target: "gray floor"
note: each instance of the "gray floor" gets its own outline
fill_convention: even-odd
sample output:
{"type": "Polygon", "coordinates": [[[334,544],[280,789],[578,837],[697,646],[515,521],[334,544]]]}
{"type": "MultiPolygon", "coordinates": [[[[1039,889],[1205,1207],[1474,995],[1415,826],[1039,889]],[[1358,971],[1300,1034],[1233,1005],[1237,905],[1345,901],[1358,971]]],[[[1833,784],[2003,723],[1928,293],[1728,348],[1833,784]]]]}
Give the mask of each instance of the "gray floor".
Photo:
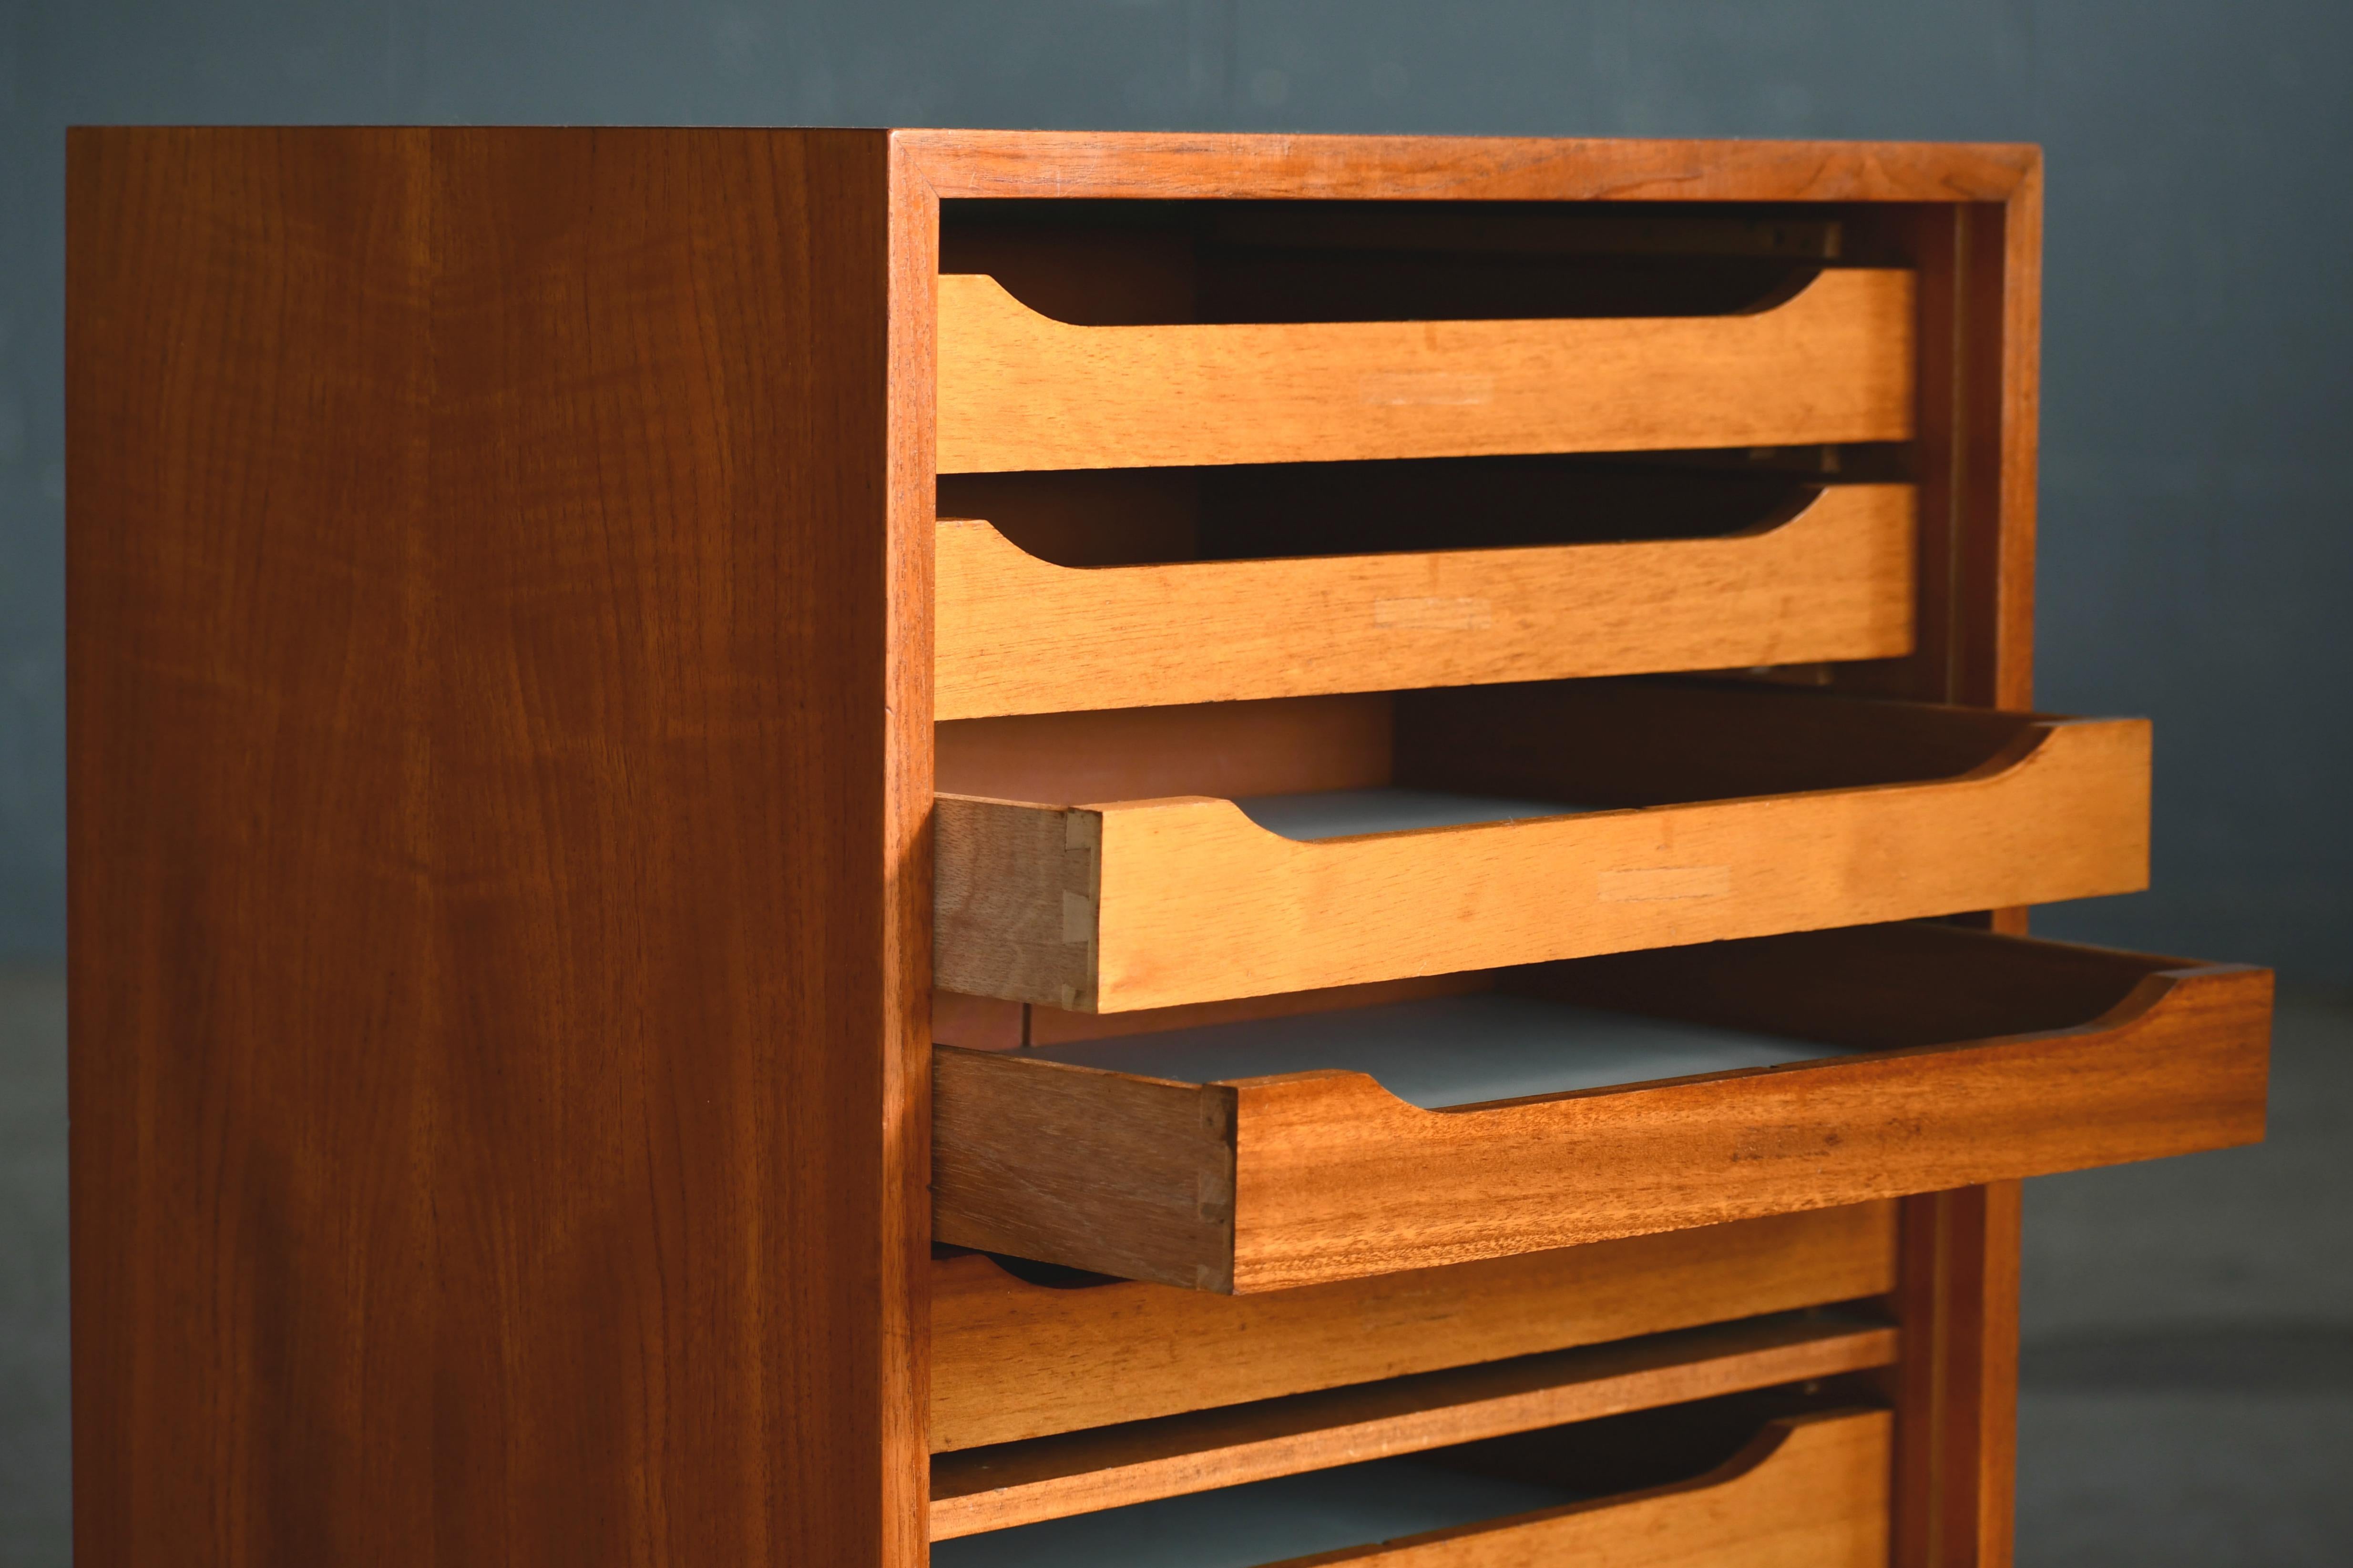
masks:
{"type": "MultiPolygon", "coordinates": [[[[2353,1563],[2353,1000],[2293,999],[2283,1004],[2277,1040],[2271,1140],[2264,1147],[2043,1180],[2029,1186],[2020,1498],[2020,1566],[2292,1568],[2353,1563]]],[[[67,1562],[63,987],[52,972],[0,970],[0,1563],[9,1568],[63,1568],[67,1562]]]]}

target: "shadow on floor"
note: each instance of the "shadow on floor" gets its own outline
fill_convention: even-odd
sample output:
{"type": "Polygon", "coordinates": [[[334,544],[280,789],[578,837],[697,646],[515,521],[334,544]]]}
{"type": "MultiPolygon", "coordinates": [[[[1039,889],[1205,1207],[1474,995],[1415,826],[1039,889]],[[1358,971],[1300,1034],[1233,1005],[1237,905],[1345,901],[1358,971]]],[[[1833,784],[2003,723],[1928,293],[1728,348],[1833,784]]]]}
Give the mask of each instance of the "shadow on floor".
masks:
{"type": "Polygon", "coordinates": [[[2283,998],[2275,1033],[2269,1137],[2262,1146],[2042,1179],[2028,1184],[2023,1281],[2018,1568],[2339,1568],[2353,1562],[2353,999],[2283,998]]]}

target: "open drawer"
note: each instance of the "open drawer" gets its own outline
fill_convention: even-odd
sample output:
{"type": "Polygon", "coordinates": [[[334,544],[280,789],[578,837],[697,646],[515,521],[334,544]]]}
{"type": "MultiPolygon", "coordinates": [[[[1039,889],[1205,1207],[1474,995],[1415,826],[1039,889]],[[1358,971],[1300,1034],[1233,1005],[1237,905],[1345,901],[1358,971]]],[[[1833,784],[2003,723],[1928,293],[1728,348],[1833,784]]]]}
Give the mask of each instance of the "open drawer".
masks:
{"type": "Polygon", "coordinates": [[[1022,302],[994,276],[948,272],[937,279],[937,467],[940,473],[1906,440],[1913,434],[1915,398],[1915,277],[1907,269],[1824,269],[1785,301],[1737,314],[1517,320],[1240,321],[1084,326],[1054,319],[1022,302]]]}
{"type": "Polygon", "coordinates": [[[1883,1568],[1889,1546],[1894,1419],[1885,1410],[1762,1391],[1760,1394],[1651,1411],[1234,1485],[934,1542],[932,1561],[942,1568],[1091,1568],[1114,1563],[1149,1568],[1318,1568],[1345,1563],[1409,1568],[1490,1568],[1504,1563],[1601,1563],[1625,1568],[1883,1568]]]}
{"type": "Polygon", "coordinates": [[[2084,721],[1852,698],[1769,684],[1641,679],[970,721],[939,725],[934,978],[946,990],[1085,1011],[1123,1011],[1783,931],[1928,916],[2134,890],[2147,875],[2148,730],[2142,721],[2084,721]]]}
{"type": "Polygon", "coordinates": [[[1915,495],[1905,483],[1811,484],[1769,476],[1598,468],[1552,461],[1513,459],[1103,476],[975,476],[941,485],[941,505],[975,511],[937,523],[935,712],[940,719],[1894,657],[1913,649],[1915,495]]]}
{"type": "Polygon", "coordinates": [[[934,1233],[942,1242],[1217,1292],[1264,1290],[2248,1142],[2263,1134],[2271,992],[2270,973],[1915,923],[1630,952],[1461,979],[1456,994],[1199,1026],[1182,1013],[1142,1021],[1147,1032],[1010,1051],[934,1047],[934,1233]]]}

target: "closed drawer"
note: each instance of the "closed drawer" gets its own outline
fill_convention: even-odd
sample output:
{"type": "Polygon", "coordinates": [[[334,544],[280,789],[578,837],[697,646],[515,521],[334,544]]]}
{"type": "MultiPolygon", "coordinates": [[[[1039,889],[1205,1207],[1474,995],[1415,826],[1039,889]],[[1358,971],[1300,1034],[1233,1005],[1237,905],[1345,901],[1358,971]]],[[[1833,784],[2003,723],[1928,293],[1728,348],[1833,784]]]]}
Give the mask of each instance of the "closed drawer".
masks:
{"type": "MultiPolygon", "coordinates": [[[[1885,1410],[1848,1407],[1771,1416],[1729,1458],[1693,1478],[1629,1490],[1603,1489],[1608,1477],[1629,1468],[1622,1451],[1673,1442],[1657,1420],[1630,1433],[1603,1421],[1410,1458],[1390,1458],[1178,1497],[935,1542],[932,1560],[942,1568],[1048,1568],[1145,1561],[1231,1568],[1379,1563],[1389,1568],[1491,1568],[1503,1563],[1600,1563],[1632,1568],[1882,1568],[1888,1550],[1893,1420],[1885,1410]]],[[[1672,1448],[1651,1466],[1681,1458],[1672,1448]]]]}
{"type": "Polygon", "coordinates": [[[1071,325],[1031,309],[987,274],[948,272],[938,279],[937,467],[940,473],[1896,441],[1912,437],[1915,407],[1915,278],[1906,269],[1825,269],[1784,302],[1743,314],[1530,320],[1254,321],[1120,325],[1071,325]]]}
{"type": "Polygon", "coordinates": [[[1112,1012],[2133,890],[2147,880],[2148,728],[2139,721],[2092,721],[1853,699],[1755,683],[1599,680],[1414,693],[1304,712],[1337,715],[1325,787],[1214,799],[1203,787],[1266,779],[1244,752],[1292,744],[1316,763],[1324,740],[1254,729],[1250,703],[940,725],[936,828],[934,976],[944,989],[1079,1010],[1112,1012]]]}
{"type": "Polygon", "coordinates": [[[989,1258],[965,1252],[933,1263],[931,1447],[937,1452],[970,1449],[1509,1359],[1881,1296],[1895,1289],[1895,1205],[1873,1203],[1238,1298],[1048,1270],[1025,1279],[989,1258]]]}
{"type": "MultiPolygon", "coordinates": [[[[937,526],[935,710],[940,719],[1892,657],[1913,648],[1915,496],[1908,484],[1860,484],[1826,489],[1799,499],[1793,516],[1724,536],[1470,549],[1432,548],[1244,559],[1067,566],[1028,552],[988,521],[944,519],[937,526]]],[[[1556,511],[1574,486],[1525,478],[1511,500],[1526,512],[1556,511]]],[[[1460,531],[1459,510],[1434,503],[1424,537],[1460,531]]],[[[1629,530],[1650,524],[1639,487],[1623,487],[1629,530]]],[[[1362,503],[1328,496],[1303,505],[1321,516],[1362,503]]],[[[1356,483],[1397,486],[1397,478],[1348,473],[1331,488],[1356,483]]],[[[1345,518],[1331,531],[1351,538],[1345,518]]]]}
{"type": "MultiPolygon", "coordinates": [[[[1870,1386],[1858,1376],[1895,1363],[1900,1335],[1875,1302],[1848,1308],[1779,1315],[1546,1353],[934,1456],[931,1463],[931,1534],[934,1541],[1318,1470],[1375,1458],[1414,1455],[1517,1437],[1569,1424],[1612,1422],[1631,1412],[1655,1412],[1649,1424],[1682,1428],[1688,1449],[1696,1411],[1737,1426],[1737,1408],[1788,1399],[1789,1390],[1836,1379],[1857,1393],[1870,1386]]],[[[1680,1479],[1708,1468],[1706,1459],[1680,1470],[1680,1479]]],[[[1621,1477],[1590,1490],[1627,1490],[1621,1477]]]]}
{"type": "Polygon", "coordinates": [[[1921,924],[1814,933],[1631,953],[1482,977],[1489,988],[1369,1008],[1301,1014],[1012,1051],[934,1047],[934,1232],[943,1241],[1202,1290],[1257,1291],[2247,1142],[2263,1134],[2270,974],[1921,924]]]}

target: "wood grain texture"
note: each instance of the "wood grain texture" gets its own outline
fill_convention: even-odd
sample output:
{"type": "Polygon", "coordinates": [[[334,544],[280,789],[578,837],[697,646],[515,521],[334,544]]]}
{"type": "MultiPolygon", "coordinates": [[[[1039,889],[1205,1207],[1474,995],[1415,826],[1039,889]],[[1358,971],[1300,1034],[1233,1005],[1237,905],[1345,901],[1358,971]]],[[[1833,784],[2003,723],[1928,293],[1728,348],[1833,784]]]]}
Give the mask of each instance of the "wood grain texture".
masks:
{"type": "Polygon", "coordinates": [[[1101,830],[1100,815],[1078,810],[1039,811],[1020,803],[942,796],[934,808],[934,979],[944,989],[979,995],[1045,1000],[1056,1007],[1088,1011],[1095,1008],[1101,830]],[[1039,878],[1051,877],[1050,894],[1039,878]]]}
{"type": "Polygon", "coordinates": [[[1235,704],[1222,703],[1025,715],[942,722],[936,726],[936,780],[942,792],[1024,801],[1079,802],[1180,794],[1211,794],[1232,796],[1370,787],[1388,784],[1393,769],[1394,730],[1391,700],[1383,694],[1356,694],[1235,704]]]}
{"type": "Polygon", "coordinates": [[[1895,1478],[1898,1501],[1891,1561],[1898,1568],[1947,1568],[2009,1562],[2014,1526],[2021,1191],[2014,1179],[1911,1197],[1901,1204],[1902,1280],[1893,1300],[1900,1321],[1910,1326],[1900,1364],[1883,1379],[1896,1405],[1895,1478]]]}
{"type": "Polygon", "coordinates": [[[901,130],[893,136],[941,197],[1170,198],[1811,202],[2001,202],[2040,168],[2040,150],[2028,145],[1857,142],[1678,140],[901,130]]]}
{"type": "Polygon", "coordinates": [[[1621,1568],[1882,1568],[1888,1550],[1890,1415],[1863,1409],[1776,1419],[1745,1451],[1715,1471],[1689,1482],[1630,1496],[1608,1497],[1550,1510],[1266,1565],[1272,1568],[1530,1568],[1562,1563],[1600,1563],[1621,1568]]]}
{"type": "MultiPolygon", "coordinates": [[[[1823,927],[1873,922],[2135,889],[2146,884],[2148,731],[2144,721],[2034,720],[2015,749],[1960,776],[1313,842],[1286,839],[1258,826],[1229,800],[1185,796],[1074,807],[1039,805],[1026,820],[1004,803],[939,797],[937,975],[952,990],[1110,1012],[1823,927]],[[1071,850],[1049,852],[1055,835],[1094,845],[1092,925],[1072,896],[1071,850]],[[1092,994],[1071,974],[1092,939],[1092,994]]],[[[1538,797],[1574,798],[1564,786],[1538,797]]]]}
{"type": "Polygon", "coordinates": [[[985,274],[946,274],[939,279],[937,459],[941,472],[1329,460],[1905,440],[1913,434],[1915,299],[1911,274],[1899,269],[1827,270],[1788,303],[1747,315],[1686,318],[1073,326],[1032,311],[985,274]]]}
{"type": "Polygon", "coordinates": [[[1073,569],[1023,552],[987,521],[943,520],[939,526],[935,712],[944,719],[1080,709],[1103,709],[1893,656],[1910,651],[1915,537],[1909,486],[1863,485],[1831,489],[1790,521],[1728,538],[1073,569]]]}
{"type": "Polygon", "coordinates": [[[933,1462],[932,1535],[935,1541],[1045,1520],[1749,1390],[1878,1368],[1895,1360],[1896,1331],[1849,1318],[1794,1316],[1678,1331],[1609,1345],[1572,1350],[935,1457],[933,1462]]]}
{"type": "Polygon", "coordinates": [[[1062,1289],[1020,1281],[981,1255],[953,1256],[933,1265],[934,1362],[932,1441],[934,1450],[957,1450],[1861,1299],[1891,1290],[1896,1277],[1894,1205],[1873,1203],[1253,1296],[1230,1297],[1127,1281],[1062,1289]]]}
{"type": "MultiPolygon", "coordinates": [[[[944,1048],[934,1057],[933,1188],[935,1207],[956,1215],[952,1243],[1020,1257],[1045,1257],[1071,1225],[1084,1226],[1102,1240],[1103,1260],[1089,1267],[1127,1278],[1150,1278],[1208,1291],[1232,1289],[1235,1095],[1229,1088],[1174,1084],[1126,1075],[1113,1087],[1082,1068],[1009,1076],[988,1069],[997,1054],[944,1048]],[[1014,1124],[1022,1131],[1018,1142],[1002,1136],[1014,1124]]],[[[1024,1057],[1027,1066],[1047,1070],[1059,1065],[1024,1057]]]]}
{"type": "Polygon", "coordinates": [[[918,1563],[923,1549],[922,1089],[930,726],[921,633],[894,665],[891,639],[928,599],[928,447],[890,408],[920,339],[929,260],[878,132],[77,131],[69,152],[76,1550],[87,1564],[918,1563]]]}
{"type": "Polygon", "coordinates": [[[941,991],[933,999],[934,1042],[983,1049],[1014,1049],[1026,1045],[1045,1046],[1467,994],[1493,988],[1493,974],[1471,972],[1168,1008],[1110,1015],[1060,1010],[941,991]]]}
{"type": "Polygon", "coordinates": [[[943,1240],[1002,1249],[1001,1237],[1027,1233],[1022,1257],[1184,1286],[1200,1279],[1197,1237],[1155,1256],[1125,1226],[1139,1208],[1188,1205],[1196,1190],[1231,1191],[1231,1289],[1246,1293],[2208,1149],[2258,1141],[2263,1127],[2271,977],[2261,970],[2220,965],[2146,974],[2107,1014],[2076,1027],[1435,1111],[1407,1105],[1363,1073],[1321,1070],[1229,1080],[1232,1143],[1173,1171],[1160,1155],[1198,1115],[1175,1089],[1153,1080],[1011,1054],[935,1047],[941,1076],[964,1079],[968,1113],[934,1130],[944,1173],[951,1146],[979,1139],[985,1149],[955,1154],[956,1171],[987,1174],[987,1187],[936,1182],[934,1227],[943,1240]],[[1149,1088],[1167,1096],[1149,1132],[1127,1127],[1121,1108],[1149,1088]],[[1100,1173],[1083,1188],[1057,1177],[1067,1163],[1100,1173]],[[1098,1118],[1079,1107],[1092,1084],[1103,1103],[1098,1118]],[[1119,1158],[1121,1138],[1137,1144],[1133,1163],[1119,1158]],[[971,1083],[989,1077],[997,1084],[985,1098],[971,1083]]]}

